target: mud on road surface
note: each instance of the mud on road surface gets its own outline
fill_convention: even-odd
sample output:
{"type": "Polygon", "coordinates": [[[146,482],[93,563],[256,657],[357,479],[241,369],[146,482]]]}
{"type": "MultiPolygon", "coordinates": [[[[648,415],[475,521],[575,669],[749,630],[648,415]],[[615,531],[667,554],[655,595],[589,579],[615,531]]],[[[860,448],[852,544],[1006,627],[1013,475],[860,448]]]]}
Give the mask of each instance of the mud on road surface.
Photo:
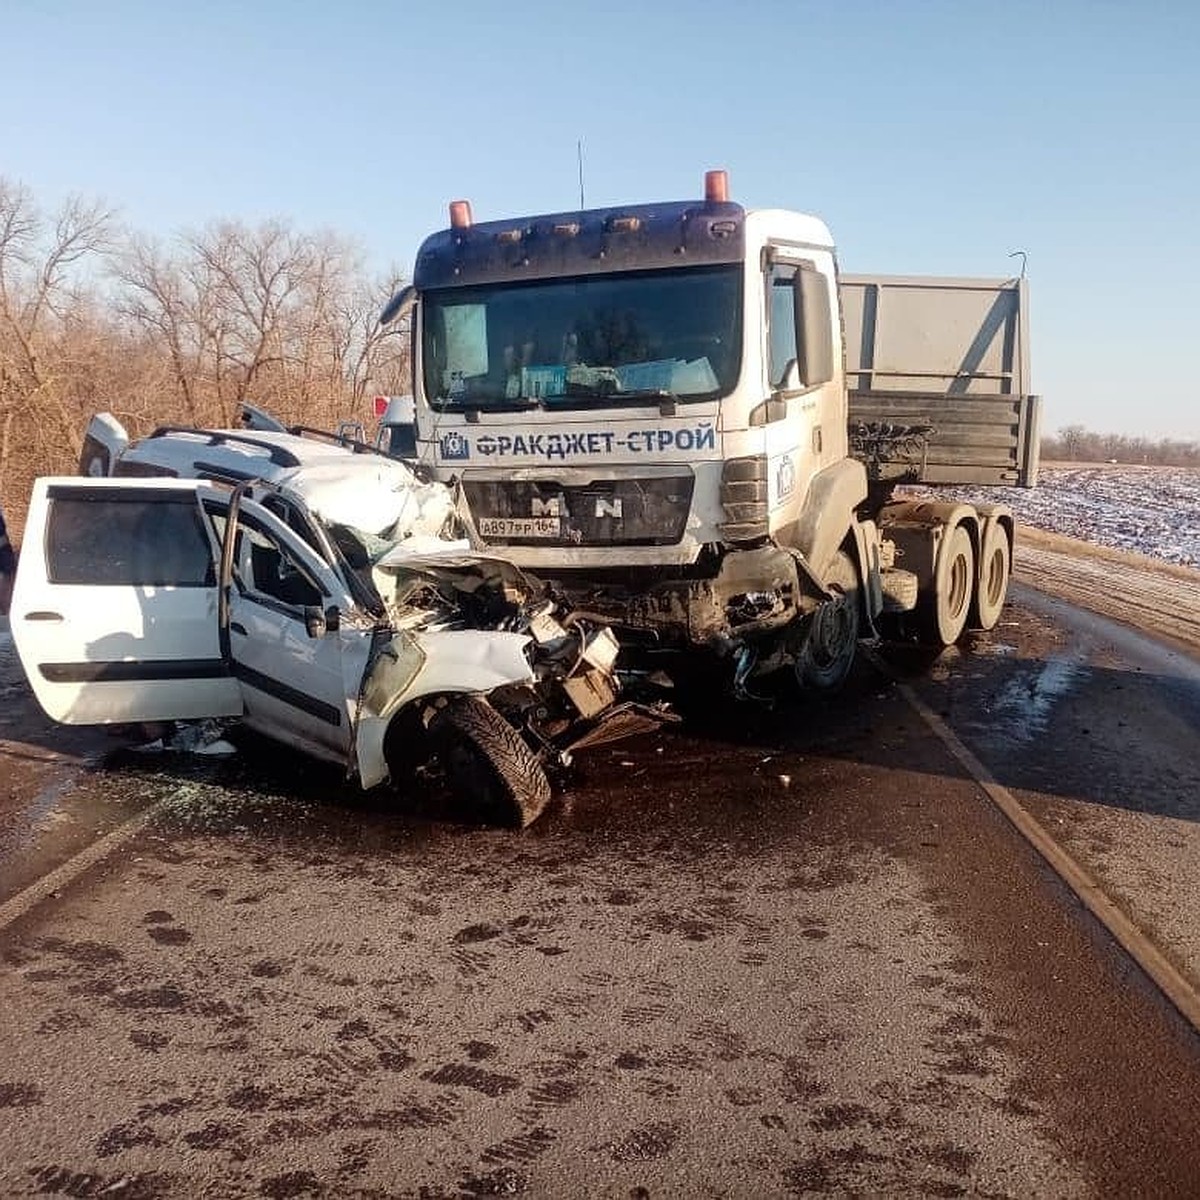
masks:
{"type": "Polygon", "coordinates": [[[138,807],[114,795],[103,805],[72,795],[72,782],[120,744],[101,730],[61,727],[43,715],[33,700],[13,646],[7,617],[0,617],[0,902],[46,874],[58,862],[86,846],[130,816],[138,807]]]}
{"type": "MultiPolygon", "coordinates": [[[[18,1017],[5,1050],[7,1100],[19,1118],[20,1142],[3,1146],[8,1188],[104,1188],[132,1178],[148,1194],[185,1194],[210,1185],[220,1194],[477,1194],[726,1195],[797,1193],[856,1181],[875,1190],[959,1194],[974,1180],[1021,1193],[1050,1178],[1067,1195],[1078,1181],[1040,1129],[1041,1103],[1023,1088],[1008,1043],[976,996],[970,957],[934,916],[921,876],[869,843],[844,845],[844,833],[813,821],[803,796],[823,770],[783,756],[798,793],[739,756],[737,818],[715,814],[680,772],[655,755],[616,810],[585,790],[573,817],[532,836],[415,828],[363,813],[361,835],[324,820],[194,793],[120,865],[7,946],[0,1001],[18,1017]],[[980,1142],[979,1128],[1002,1128],[1006,1140],[980,1142]]],[[[732,780],[705,755],[706,788],[729,800],[732,780]]]]}

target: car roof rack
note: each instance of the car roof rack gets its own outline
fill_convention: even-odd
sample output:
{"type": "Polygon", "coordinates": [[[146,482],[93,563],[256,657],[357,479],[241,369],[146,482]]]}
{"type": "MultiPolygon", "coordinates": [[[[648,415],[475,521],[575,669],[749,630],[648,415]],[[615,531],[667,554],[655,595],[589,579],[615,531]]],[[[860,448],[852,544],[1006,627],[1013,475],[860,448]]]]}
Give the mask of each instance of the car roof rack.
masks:
{"type": "Polygon", "coordinates": [[[304,425],[288,426],[288,434],[343,447],[357,454],[371,454],[389,457],[375,445],[339,434],[332,431],[304,425]]]}
{"type": "Polygon", "coordinates": [[[168,426],[159,427],[147,436],[154,438],[177,436],[186,436],[192,439],[204,439],[204,444],[215,446],[227,444],[249,446],[266,452],[272,464],[281,467],[298,467],[301,461],[292,451],[264,439],[234,431],[216,431],[183,426],[168,426]]]}

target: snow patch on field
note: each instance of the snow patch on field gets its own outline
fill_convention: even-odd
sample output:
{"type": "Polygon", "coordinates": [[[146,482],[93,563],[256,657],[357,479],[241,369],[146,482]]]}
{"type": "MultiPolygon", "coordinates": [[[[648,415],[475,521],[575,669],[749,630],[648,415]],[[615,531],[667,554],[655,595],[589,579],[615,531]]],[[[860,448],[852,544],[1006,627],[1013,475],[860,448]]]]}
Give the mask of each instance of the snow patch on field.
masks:
{"type": "Polygon", "coordinates": [[[1200,469],[1087,464],[1041,467],[1037,488],[938,488],[936,498],[1005,503],[1012,508],[1019,523],[1100,545],[1139,553],[1184,566],[1200,566],[1200,469]]]}

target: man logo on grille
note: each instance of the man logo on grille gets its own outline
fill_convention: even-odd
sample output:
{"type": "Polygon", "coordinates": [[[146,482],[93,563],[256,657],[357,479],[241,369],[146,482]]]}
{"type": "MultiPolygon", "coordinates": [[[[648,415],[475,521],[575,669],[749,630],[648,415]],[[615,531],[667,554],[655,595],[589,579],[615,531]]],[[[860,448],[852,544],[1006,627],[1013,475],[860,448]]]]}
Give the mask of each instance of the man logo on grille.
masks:
{"type": "Polygon", "coordinates": [[[618,520],[622,518],[622,500],[618,497],[611,498],[597,497],[595,501],[595,518],[611,517],[618,520]]]}
{"type": "Polygon", "coordinates": [[[531,516],[535,518],[542,517],[558,518],[562,516],[562,502],[561,497],[555,496],[545,499],[535,496],[531,500],[531,516]]]}

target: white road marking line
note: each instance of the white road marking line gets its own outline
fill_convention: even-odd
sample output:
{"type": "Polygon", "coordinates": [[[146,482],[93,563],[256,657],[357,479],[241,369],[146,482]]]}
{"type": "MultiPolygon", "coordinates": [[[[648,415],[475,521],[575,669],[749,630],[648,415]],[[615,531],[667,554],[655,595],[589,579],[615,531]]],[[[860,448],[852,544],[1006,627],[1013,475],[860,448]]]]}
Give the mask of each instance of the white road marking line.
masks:
{"type": "Polygon", "coordinates": [[[0,905],[0,931],[4,930],[51,896],[62,891],[88,870],[101,862],[121,846],[129,841],[166,810],[170,797],[157,802],[83,850],[0,905]]]}
{"type": "MultiPolygon", "coordinates": [[[[985,792],[994,804],[1064,883],[1196,1031],[1200,1033],[1200,996],[1193,985],[1162,953],[1136,924],[1120,910],[1085,869],[1072,857],[992,774],[933,710],[920,699],[909,685],[896,682],[901,695],[985,792]]],[[[877,663],[890,677],[895,678],[884,664],[877,663]]]]}

